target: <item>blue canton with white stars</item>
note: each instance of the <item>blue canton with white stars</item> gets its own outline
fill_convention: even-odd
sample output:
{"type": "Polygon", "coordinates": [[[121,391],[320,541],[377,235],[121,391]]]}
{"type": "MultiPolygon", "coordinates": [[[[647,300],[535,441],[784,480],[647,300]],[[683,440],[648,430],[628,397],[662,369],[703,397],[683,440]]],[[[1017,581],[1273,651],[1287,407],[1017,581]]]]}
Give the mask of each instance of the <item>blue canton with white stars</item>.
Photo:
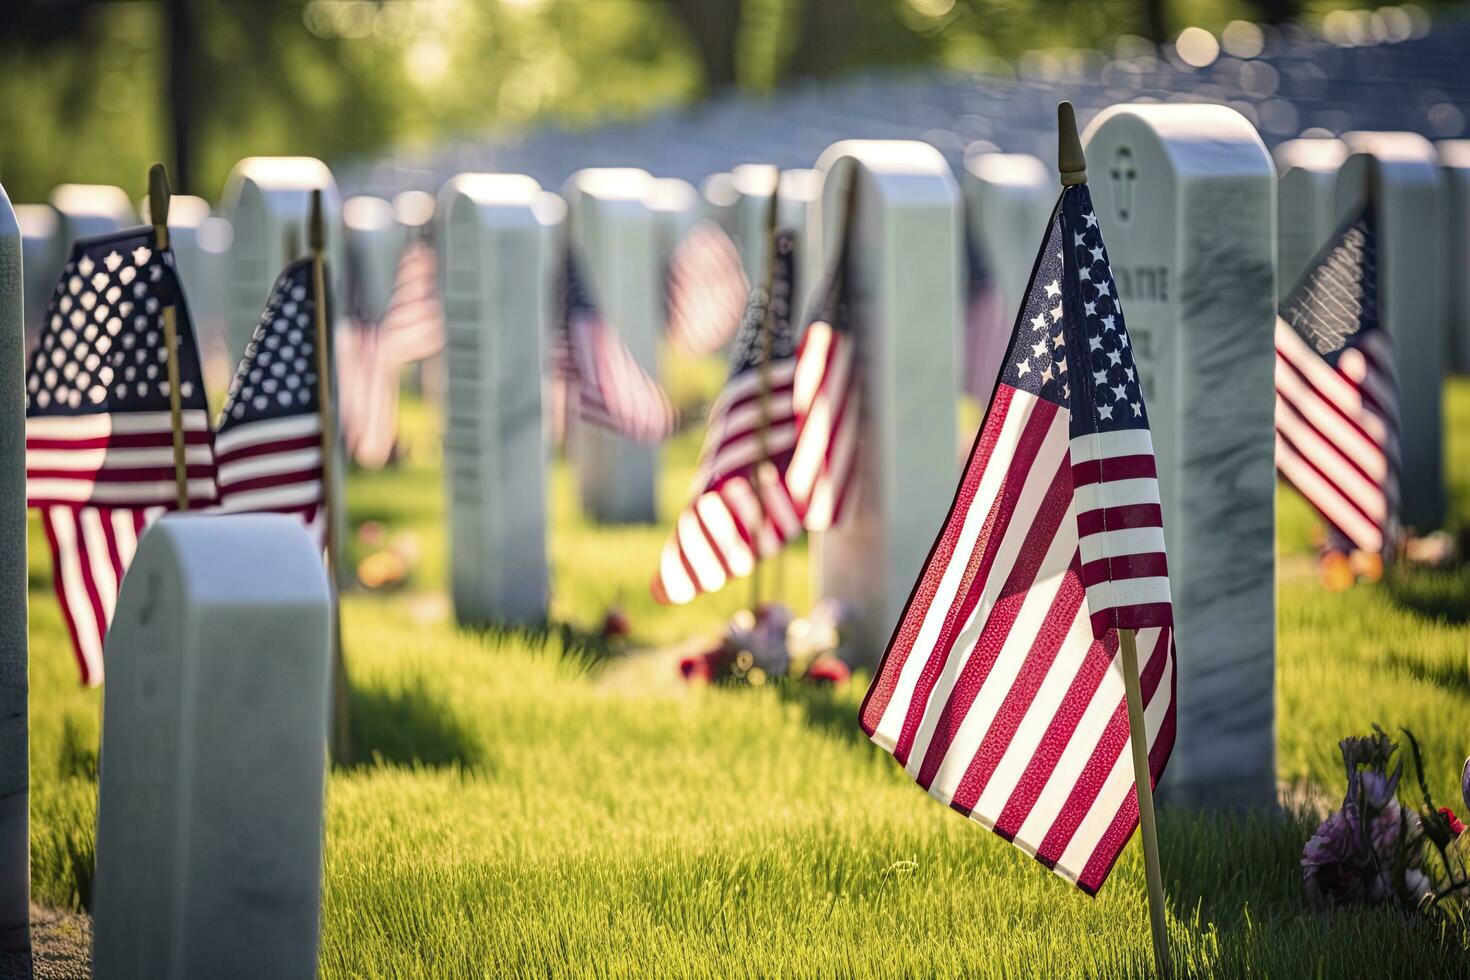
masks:
{"type": "Polygon", "coordinates": [[[1090,195],[1085,185],[1066,188],[1057,206],[1024,303],[1001,379],[1003,383],[1070,409],[1070,436],[1149,426],[1126,325],[1090,195]]]}
{"type": "Polygon", "coordinates": [[[315,413],[318,408],[318,389],[315,312],[312,283],[312,259],[302,258],[287,266],[278,279],[229,389],[229,396],[221,416],[220,433],[251,422],[315,413]]]}
{"type": "Polygon", "coordinates": [[[175,271],[172,250],[156,248],[155,231],[149,226],[77,241],[48,305],[45,329],[31,357],[26,380],[27,416],[71,416],[117,412],[168,411],[171,406],[162,310],[174,306],[182,408],[205,409],[205,393],[191,321],[175,271]]]}
{"type": "MultiPolygon", "coordinates": [[[[792,303],[795,284],[795,232],[782,229],[775,238],[776,250],[772,279],[770,303],[770,361],[779,361],[793,357],[797,347],[792,322],[792,303]]],[[[765,322],[767,302],[764,288],[753,289],[739,328],[732,342],[729,378],[734,378],[759,367],[766,358],[765,322]]]]}

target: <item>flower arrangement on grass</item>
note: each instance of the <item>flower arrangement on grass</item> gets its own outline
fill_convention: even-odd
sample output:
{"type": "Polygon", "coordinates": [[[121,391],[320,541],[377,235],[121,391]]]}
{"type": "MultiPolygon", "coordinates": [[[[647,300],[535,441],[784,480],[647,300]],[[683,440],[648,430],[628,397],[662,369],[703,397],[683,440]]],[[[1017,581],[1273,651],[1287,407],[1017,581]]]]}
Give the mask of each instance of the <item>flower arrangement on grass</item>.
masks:
{"type": "MultiPolygon", "coordinates": [[[[1339,743],[1346,769],[1347,789],[1342,807],[1327,817],[1305,845],[1301,861],[1307,895],[1315,901],[1331,905],[1355,903],[1394,904],[1406,910],[1436,911],[1454,905],[1463,907],[1470,899],[1470,839],[1464,835],[1464,825],[1449,807],[1435,807],[1425,779],[1418,741],[1406,730],[1423,805],[1416,808],[1400,802],[1398,795],[1404,764],[1397,744],[1377,726],[1372,735],[1348,738],[1339,743]]],[[[1462,800],[1470,813],[1470,763],[1468,759],[1462,774],[1462,800]]]]}
{"type": "Polygon", "coordinates": [[[808,617],[796,618],[788,607],[778,603],[763,604],[754,612],[742,610],[733,616],[721,641],[710,650],[682,658],[679,669],[686,681],[762,686],[778,678],[793,677],[819,684],[841,685],[850,678],[850,670],[840,656],[845,610],[839,603],[828,601],[819,604],[808,617]]]}

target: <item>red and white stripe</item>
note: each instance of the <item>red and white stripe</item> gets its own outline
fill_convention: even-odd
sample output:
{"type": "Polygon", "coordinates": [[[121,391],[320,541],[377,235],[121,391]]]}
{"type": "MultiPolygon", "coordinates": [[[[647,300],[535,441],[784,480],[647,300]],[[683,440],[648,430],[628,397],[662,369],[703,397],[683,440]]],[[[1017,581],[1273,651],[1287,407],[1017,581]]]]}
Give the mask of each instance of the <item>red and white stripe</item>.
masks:
{"type": "Polygon", "coordinates": [[[103,655],[106,633],[116,605],[121,583],[145,528],[166,511],[164,507],[136,508],[53,505],[40,507],[42,522],[52,555],[54,584],[63,617],[73,643],[84,686],[98,686],[104,679],[103,655]]]}
{"type": "Polygon", "coordinates": [[[830,323],[820,319],[809,325],[798,349],[793,388],[794,407],[798,422],[792,458],[786,473],[787,488],[807,530],[819,533],[831,527],[840,517],[853,483],[861,410],[860,388],[856,372],[856,347],[851,333],[834,329],[830,323]]]}
{"type": "Polygon", "coordinates": [[[698,356],[724,348],[741,322],[750,288],[736,247],[716,223],[706,220],[696,224],[674,250],[670,259],[667,278],[668,314],[668,331],[673,344],[698,356]]]}
{"type": "Polygon", "coordinates": [[[319,542],[324,542],[322,440],[319,414],[311,413],[247,423],[221,432],[215,440],[220,502],[215,511],[222,513],[278,513],[298,516],[316,535],[319,542]]]}
{"type": "Polygon", "coordinates": [[[350,319],[336,332],[335,366],[338,386],[337,395],[344,444],[350,458],[366,469],[379,469],[390,460],[396,442],[401,363],[385,351],[386,337],[380,328],[350,319]]]}
{"type": "Polygon", "coordinates": [[[713,406],[692,502],[679,516],[674,531],[663,550],[652,590],[659,603],[680,604],[724,586],[729,580],[750,575],[758,558],[769,557],[800,534],[803,527],[782,477],[782,469],[797,437],[792,393],[795,370],[794,358],[772,361],[763,379],[759,367],[745,372],[729,383],[713,406]]]}
{"type": "Polygon", "coordinates": [[[632,440],[649,443],[660,442],[674,431],[677,416],[665,390],[645,370],[608,322],[599,313],[576,310],[568,316],[568,352],[575,383],[568,396],[576,401],[577,417],[591,424],[612,430],[632,440]]]}
{"type": "Polygon", "coordinates": [[[1070,443],[1071,472],[1082,575],[1095,634],[1102,635],[1107,629],[1132,629],[1172,622],[1172,607],[1155,459],[1149,429],[1122,429],[1074,437],[1070,443]]]}
{"type": "MultiPolygon", "coordinates": [[[[81,505],[139,507],[176,505],[178,493],[174,460],[171,414],[165,411],[27,417],[26,422],[27,499],[30,506],[81,505]]],[[[184,410],[182,414],[188,494],[192,506],[204,506],[215,500],[214,461],[211,449],[212,432],[205,410],[184,410]]]]}
{"type": "MultiPolygon", "coordinates": [[[[1121,487],[1074,485],[1074,473],[1097,460],[1074,460],[1067,410],[1004,384],[998,387],[950,511],[861,710],[862,727],[936,799],[992,829],[1090,893],[1099,888],[1137,824],[1124,680],[1115,630],[1097,639],[1082,540],[1103,532],[1080,533],[1077,512],[1090,494],[1101,499],[1121,487]]],[[[1158,780],[1175,737],[1173,631],[1155,626],[1137,631],[1151,777],[1158,780]]]]}
{"type": "Polygon", "coordinates": [[[405,246],[396,270],[394,282],[379,328],[385,360],[400,366],[418,362],[438,354],[445,346],[444,312],[438,290],[435,252],[427,242],[416,240],[405,246]]]}
{"type": "Polygon", "coordinates": [[[1380,328],[1363,332],[1359,346],[1343,350],[1335,367],[1322,358],[1290,325],[1278,317],[1276,329],[1276,462],[1278,471],[1334,527],[1358,549],[1369,552],[1384,552],[1397,507],[1397,402],[1392,350],[1385,334],[1380,328]]]}

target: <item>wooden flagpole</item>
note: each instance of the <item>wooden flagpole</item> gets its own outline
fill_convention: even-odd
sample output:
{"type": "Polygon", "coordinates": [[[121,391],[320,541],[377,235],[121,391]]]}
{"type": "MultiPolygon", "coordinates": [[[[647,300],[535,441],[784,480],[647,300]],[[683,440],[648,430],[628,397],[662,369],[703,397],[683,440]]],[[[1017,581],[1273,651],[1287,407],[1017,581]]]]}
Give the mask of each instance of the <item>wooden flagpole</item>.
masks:
{"type": "Polygon", "coordinates": [[[760,569],[762,559],[760,551],[765,529],[767,513],[763,495],[763,481],[769,461],[768,433],[771,410],[771,396],[770,359],[773,348],[773,290],[776,265],[776,240],[779,181],[779,168],[772,167],[775,173],[766,224],[767,255],[763,272],[764,286],[764,304],[760,326],[761,361],[759,367],[759,423],[757,431],[758,457],[754,470],[755,476],[754,489],[758,506],[758,522],[754,538],[754,557],[752,573],[752,614],[758,614],[761,602],[760,569]]]}
{"type": "MultiPolygon", "coordinates": [[[[186,442],[183,425],[176,306],[171,304],[162,309],[163,332],[166,351],[166,374],[168,382],[174,468],[178,511],[187,511],[189,507],[186,442]]],[[[154,163],[149,172],[149,203],[150,219],[155,231],[155,245],[160,254],[169,248],[168,216],[171,194],[167,173],[163,163],[154,163]]]]}
{"type": "Polygon", "coordinates": [[[336,456],[335,415],[333,399],[333,367],[330,353],[325,268],[325,230],[320,190],[312,190],[308,231],[312,268],[313,307],[315,324],[319,414],[321,435],[323,520],[329,585],[332,605],[333,691],[332,756],[339,766],[351,762],[351,743],[349,717],[349,687],[342,640],[339,590],[340,544],[335,528],[340,501],[336,499],[336,456]]]}
{"type": "MultiPolygon", "coordinates": [[[[1131,629],[1119,629],[1119,637],[1135,784],[1144,857],[1152,940],[1156,969],[1159,977],[1168,978],[1172,975],[1169,951],[1156,820],[1149,763],[1146,724],[1144,714],[1135,631],[1131,629]]],[[[1073,106],[1064,100],[1058,106],[1058,170],[1063,187],[1085,184],[1087,180],[1086,161],[1078,132],[1073,106]]]]}

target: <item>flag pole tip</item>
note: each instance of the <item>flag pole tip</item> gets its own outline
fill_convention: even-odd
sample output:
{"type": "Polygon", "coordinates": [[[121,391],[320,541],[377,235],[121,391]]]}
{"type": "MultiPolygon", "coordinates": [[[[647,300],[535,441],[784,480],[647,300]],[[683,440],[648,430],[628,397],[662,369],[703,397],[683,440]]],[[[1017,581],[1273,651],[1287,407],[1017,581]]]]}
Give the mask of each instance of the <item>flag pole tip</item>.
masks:
{"type": "Polygon", "coordinates": [[[148,176],[150,221],[156,227],[166,227],[167,223],[171,193],[167,171],[163,163],[155,163],[150,167],[148,176]]]}
{"type": "Polygon", "coordinates": [[[1061,183],[1064,187],[1087,183],[1086,161],[1077,127],[1074,108],[1070,102],[1064,100],[1058,104],[1058,167],[1061,183]]]}
{"type": "Polygon", "coordinates": [[[325,250],[325,232],[323,214],[322,193],[320,189],[313,189],[311,196],[310,214],[308,230],[309,246],[313,252],[320,252],[325,250]]]}

